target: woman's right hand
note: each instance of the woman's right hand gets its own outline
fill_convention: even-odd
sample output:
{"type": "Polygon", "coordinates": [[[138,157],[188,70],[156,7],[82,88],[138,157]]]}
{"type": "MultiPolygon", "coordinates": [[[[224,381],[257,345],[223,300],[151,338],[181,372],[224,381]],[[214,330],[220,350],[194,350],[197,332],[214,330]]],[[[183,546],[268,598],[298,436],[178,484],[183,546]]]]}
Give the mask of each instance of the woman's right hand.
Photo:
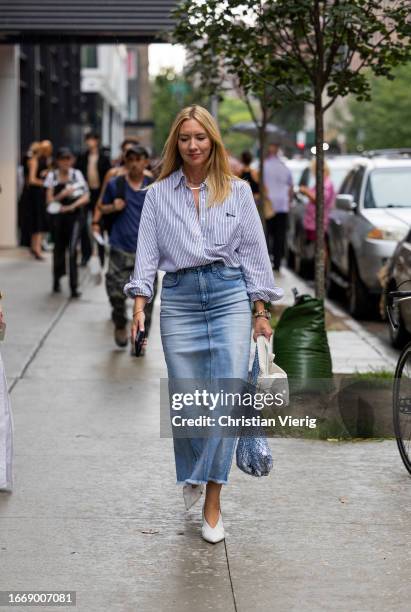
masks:
{"type": "Polygon", "coordinates": [[[133,343],[134,344],[136,336],[138,331],[144,331],[145,327],[145,316],[144,311],[143,311],[136,313],[133,317],[133,322],[131,328],[131,339],[133,343]]]}

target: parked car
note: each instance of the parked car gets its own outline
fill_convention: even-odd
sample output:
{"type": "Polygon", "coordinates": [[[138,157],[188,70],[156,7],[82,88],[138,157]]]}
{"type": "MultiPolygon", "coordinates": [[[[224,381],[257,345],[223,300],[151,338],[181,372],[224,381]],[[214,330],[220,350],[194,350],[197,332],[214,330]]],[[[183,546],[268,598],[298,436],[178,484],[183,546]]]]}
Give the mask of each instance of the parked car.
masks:
{"type": "MultiPolygon", "coordinates": [[[[411,229],[405,238],[397,244],[393,256],[388,262],[386,271],[384,275],[384,289],[382,303],[382,310],[385,315],[387,302],[387,292],[396,290],[411,291],[411,229]]],[[[398,302],[393,309],[393,318],[397,325],[396,330],[389,324],[389,332],[392,345],[396,348],[402,348],[407,342],[411,340],[411,300],[405,300],[402,302],[398,302]]]]}
{"type": "Polygon", "coordinates": [[[392,255],[399,241],[405,238],[409,231],[411,223],[411,148],[410,150],[374,151],[362,159],[350,170],[344,181],[336,198],[335,209],[331,211],[327,240],[328,249],[327,268],[327,292],[331,296],[337,285],[347,291],[349,313],[354,317],[363,318],[370,312],[371,297],[381,295],[381,285],[378,278],[378,273],[392,255]]]}
{"type": "Polygon", "coordinates": [[[298,185],[300,181],[302,173],[307,167],[307,159],[293,159],[283,158],[284,162],[289,169],[292,175],[293,184],[298,185]]]}
{"type": "MultiPolygon", "coordinates": [[[[295,195],[293,203],[289,213],[287,237],[287,252],[286,254],[288,266],[298,274],[303,275],[312,266],[314,258],[314,243],[306,240],[306,235],[303,224],[305,209],[309,199],[298,192],[300,186],[303,185],[312,188],[315,184],[315,178],[312,174],[311,169],[311,162],[306,161],[303,167],[299,178],[295,185],[295,195]]],[[[356,156],[349,155],[332,157],[327,155],[327,162],[329,166],[331,179],[337,193],[348,171],[359,158],[356,156]]]]}

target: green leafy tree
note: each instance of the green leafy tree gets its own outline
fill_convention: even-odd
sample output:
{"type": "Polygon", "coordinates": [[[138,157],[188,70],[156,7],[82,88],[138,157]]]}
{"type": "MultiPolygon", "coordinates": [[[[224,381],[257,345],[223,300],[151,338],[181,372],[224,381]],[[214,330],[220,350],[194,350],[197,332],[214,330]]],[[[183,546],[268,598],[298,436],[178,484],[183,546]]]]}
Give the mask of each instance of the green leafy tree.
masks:
{"type": "MultiPolygon", "coordinates": [[[[236,53],[242,54],[242,42],[232,30],[225,31],[226,22],[223,14],[225,2],[213,2],[211,10],[199,0],[186,0],[176,12],[178,23],[173,34],[173,40],[184,45],[188,51],[189,58],[187,75],[195,81],[200,80],[202,89],[211,96],[215,96],[217,92],[234,91],[247,107],[250,120],[254,123],[258,141],[260,194],[264,189],[264,171],[263,163],[267,140],[266,127],[273,117],[274,110],[280,112],[281,106],[278,98],[269,83],[257,80],[252,85],[238,69],[236,53]],[[191,10],[188,21],[185,12],[188,7],[191,10]],[[191,24],[200,25],[198,30],[191,24]],[[221,20],[212,21],[217,17],[221,20]]],[[[269,69],[271,59],[262,55],[258,59],[259,64],[253,67],[263,74],[269,69]]],[[[254,24],[253,36],[260,34],[254,24]]],[[[226,135],[226,142],[232,139],[226,135]]],[[[237,136],[237,142],[242,138],[237,136]]]]}
{"type": "Polygon", "coordinates": [[[248,122],[252,120],[249,110],[245,102],[240,99],[229,96],[225,96],[220,102],[218,109],[218,118],[220,130],[225,144],[230,151],[237,157],[245,150],[252,149],[255,139],[245,134],[237,133],[232,131],[232,127],[236,124],[242,122],[248,122]]]}
{"type": "Polygon", "coordinates": [[[396,68],[393,72],[394,80],[383,78],[371,77],[371,100],[367,102],[360,102],[354,99],[350,100],[348,107],[350,118],[342,121],[340,125],[346,137],[349,150],[355,152],[363,148],[369,149],[411,147],[411,63],[396,68]]]}
{"type": "Polygon", "coordinates": [[[177,114],[183,107],[196,103],[205,105],[207,99],[202,92],[194,87],[184,75],[177,75],[172,68],[167,68],[157,75],[153,83],[152,100],[152,108],[154,123],[154,131],[153,140],[155,153],[160,155],[167,138],[173,121],[177,114]]]}
{"type": "MultiPolygon", "coordinates": [[[[196,48],[218,83],[218,69],[221,64],[228,73],[234,75],[245,94],[267,95],[272,106],[298,101],[314,105],[317,160],[316,169],[316,226],[322,229],[324,216],[324,151],[324,114],[334,103],[337,98],[351,93],[361,100],[368,100],[370,92],[369,73],[389,78],[393,68],[410,58],[410,0],[392,0],[386,3],[379,0],[233,0],[223,2],[219,0],[184,0],[176,11],[176,38],[183,44],[196,48]]],[[[324,234],[318,230],[315,248],[315,289],[317,297],[324,298],[324,234]]]]}

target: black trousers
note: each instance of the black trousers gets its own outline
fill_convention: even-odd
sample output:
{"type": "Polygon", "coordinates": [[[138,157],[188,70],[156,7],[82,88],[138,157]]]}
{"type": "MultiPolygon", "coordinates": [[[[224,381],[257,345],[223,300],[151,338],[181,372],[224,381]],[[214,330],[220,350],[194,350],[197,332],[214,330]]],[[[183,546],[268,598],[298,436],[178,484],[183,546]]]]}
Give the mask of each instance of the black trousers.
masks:
{"type": "Polygon", "coordinates": [[[288,215],[288,213],[280,212],[266,222],[267,226],[268,242],[268,249],[273,258],[273,264],[274,270],[280,270],[281,261],[284,256],[285,250],[288,215]]]}
{"type": "MultiPolygon", "coordinates": [[[[90,220],[94,211],[100,193],[100,189],[90,189],[90,200],[85,209],[85,222],[82,229],[81,236],[81,243],[82,261],[87,262],[90,258],[92,254],[92,245],[90,233],[90,220]]],[[[104,246],[103,248],[103,265],[104,263],[104,246]]],[[[101,259],[101,254],[99,250],[100,261],[101,259]]]]}
{"type": "Polygon", "coordinates": [[[56,215],[53,219],[53,234],[54,238],[53,265],[53,272],[54,282],[57,283],[66,273],[66,256],[67,250],[69,257],[69,264],[70,286],[71,290],[76,291],[78,284],[77,253],[77,248],[80,239],[81,231],[84,225],[84,216],[81,210],[74,212],[56,215]]]}

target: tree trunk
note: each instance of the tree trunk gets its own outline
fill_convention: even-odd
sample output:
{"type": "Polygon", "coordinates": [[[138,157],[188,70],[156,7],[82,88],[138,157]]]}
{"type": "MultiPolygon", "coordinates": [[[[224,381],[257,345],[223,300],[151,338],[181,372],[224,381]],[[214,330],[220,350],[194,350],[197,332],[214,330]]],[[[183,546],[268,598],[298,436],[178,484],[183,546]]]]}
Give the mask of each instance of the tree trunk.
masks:
{"type": "Polygon", "coordinates": [[[316,157],[316,230],[315,255],[315,294],[317,298],[324,299],[325,289],[325,282],[324,233],[324,152],[323,147],[324,137],[323,112],[321,94],[315,99],[315,135],[316,157]]]}
{"type": "Polygon", "coordinates": [[[264,206],[263,202],[264,196],[264,159],[265,155],[266,127],[266,121],[263,115],[262,123],[258,129],[259,151],[259,205],[258,209],[263,226],[265,232],[266,230],[266,226],[264,214],[264,206]]]}

